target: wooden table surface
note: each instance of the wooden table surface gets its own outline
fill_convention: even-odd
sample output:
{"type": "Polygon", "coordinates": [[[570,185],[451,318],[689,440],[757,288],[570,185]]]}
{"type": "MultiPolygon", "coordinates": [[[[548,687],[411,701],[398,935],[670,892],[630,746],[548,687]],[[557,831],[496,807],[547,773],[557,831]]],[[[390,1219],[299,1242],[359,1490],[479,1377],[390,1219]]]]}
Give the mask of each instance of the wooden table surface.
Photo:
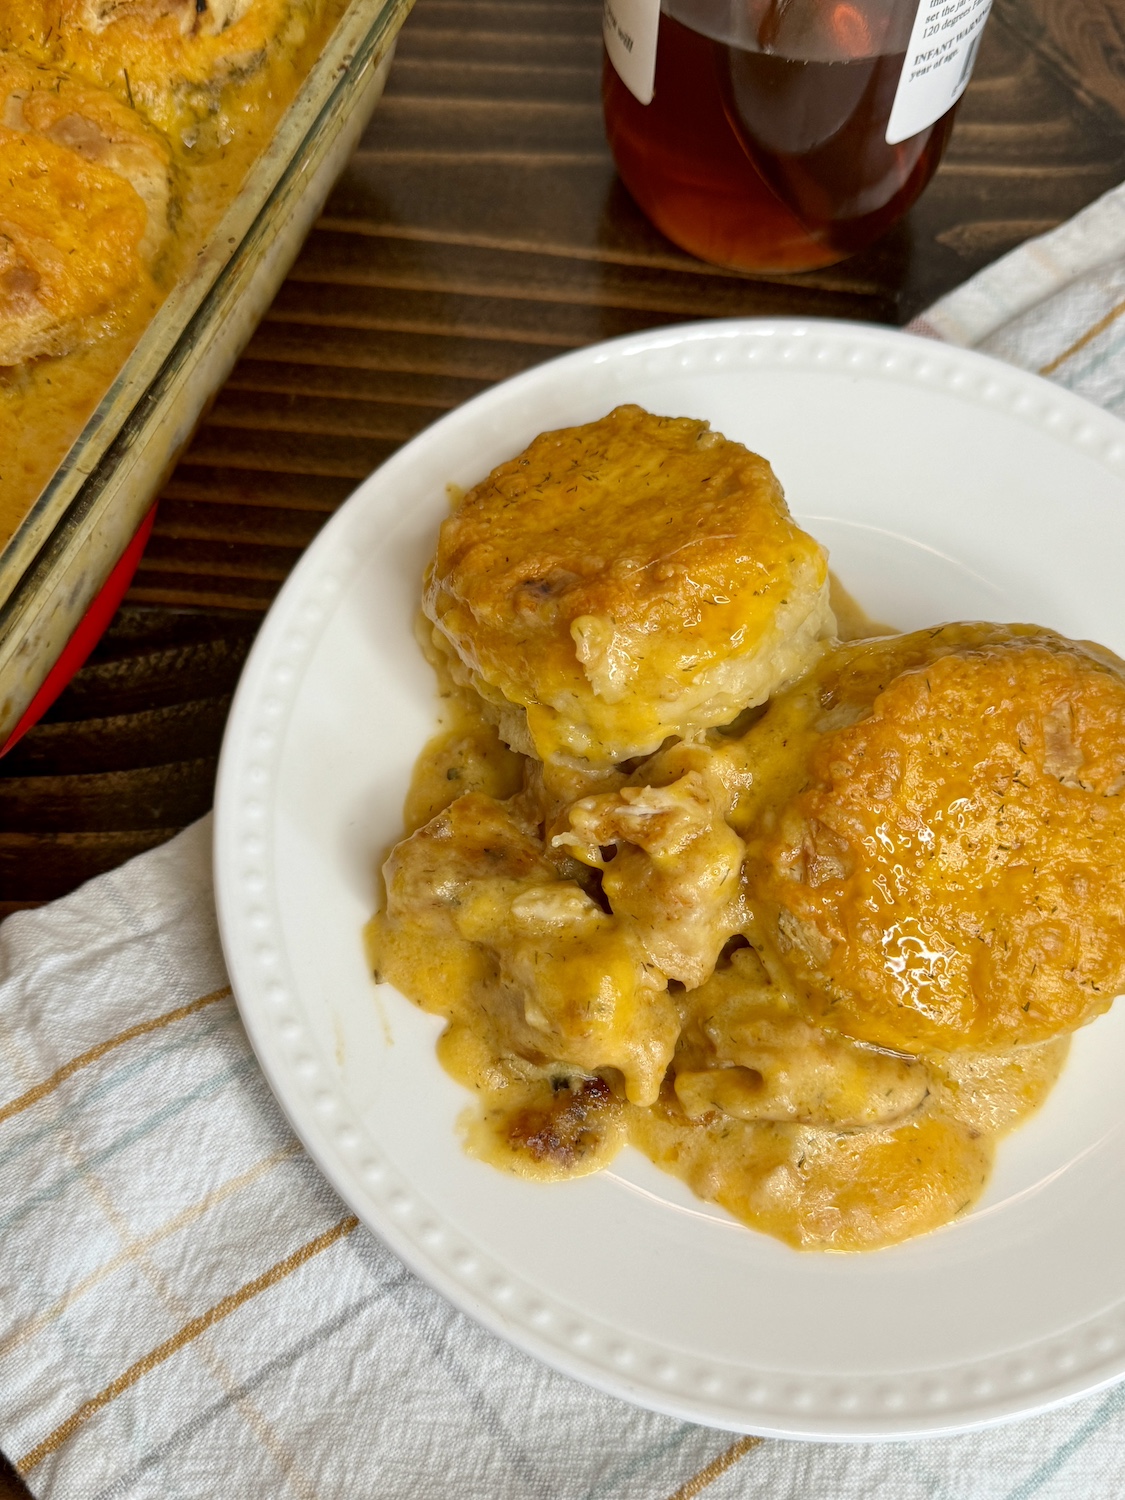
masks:
{"type": "Polygon", "coordinates": [[[45,901],[165,838],[209,808],[218,748],[232,690],[262,613],[308,541],[361,478],[438,415],[489,385],[566,349],[654,325],[734,313],[819,315],[899,323],[1027,236],[1047,230],[1125,177],[1125,33],[1117,0],[997,0],[942,169],[906,221],[866,254],[820,273],[759,278],[713,270],[685,256],[648,225],[616,178],[603,133],[599,98],[600,0],[420,0],[402,34],[385,98],[290,277],[164,491],[153,536],[130,594],[95,656],[48,716],[0,765],[0,913],[45,901]]]}
{"type": "MultiPolygon", "coordinates": [[[[134,586],[101,646],[49,715],[0,765],[0,914],[39,903],[161,841],[209,809],[220,737],[236,680],[264,609],[320,525],[366,473],[443,412],[491,384],[572,347],[656,325],[720,315],[797,314],[900,323],[1026,237],[1048,230],[1125,177],[1125,28],[1118,0],[997,0],[944,164],[908,220],[869,252],[840,266],[797,278],[736,276],[693,262],[647,224],[616,178],[603,135],[599,98],[601,0],[419,0],[400,40],[385,99],[278,298],[164,491],[155,530],[134,586]]],[[[0,1495],[25,1492],[0,1462],[0,1495]]]]}

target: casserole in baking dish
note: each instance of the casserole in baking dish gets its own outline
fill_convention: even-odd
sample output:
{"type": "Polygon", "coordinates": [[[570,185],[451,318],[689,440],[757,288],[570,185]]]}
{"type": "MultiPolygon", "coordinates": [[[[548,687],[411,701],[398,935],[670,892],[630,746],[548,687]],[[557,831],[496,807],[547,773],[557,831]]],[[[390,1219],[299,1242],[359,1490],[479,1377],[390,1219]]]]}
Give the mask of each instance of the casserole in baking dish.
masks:
{"type": "Polygon", "coordinates": [[[0,183],[0,741],[7,736],[146,513],[161,481],[267,305],[381,93],[394,39],[410,0],[63,0],[12,0],[0,16],[0,155],[8,169],[0,183]]]}

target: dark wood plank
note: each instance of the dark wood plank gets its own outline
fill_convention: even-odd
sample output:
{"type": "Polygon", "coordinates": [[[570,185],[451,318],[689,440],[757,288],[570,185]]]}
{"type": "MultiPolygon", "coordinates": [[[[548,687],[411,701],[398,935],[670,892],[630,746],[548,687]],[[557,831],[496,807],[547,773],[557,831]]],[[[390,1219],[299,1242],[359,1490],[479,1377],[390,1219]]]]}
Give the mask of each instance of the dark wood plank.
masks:
{"type": "Polygon", "coordinates": [[[254,505],[266,508],[312,510],[330,513],[348,496],[354,486],[347,480],[321,476],[274,474],[269,490],[264,489],[257,477],[198,463],[194,460],[182,462],[165,487],[164,497],[215,504],[254,505]]]}
{"type": "Polygon", "coordinates": [[[352,479],[355,483],[381,464],[398,445],[391,440],[353,438],[348,444],[341,444],[329,436],[282,430],[244,429],[231,430],[207,419],[192,444],[193,460],[229,468],[251,470],[269,476],[273,471],[352,479]]]}
{"type": "MultiPolygon", "coordinates": [[[[652,327],[652,319],[646,311],[615,307],[611,304],[463,294],[449,290],[417,290],[383,286],[350,285],[343,292],[339,285],[289,282],[268,314],[270,321],[316,325],[324,329],[365,329],[546,344],[558,352],[652,327]]],[[[683,321],[677,314],[664,314],[663,322],[683,321]]]]}
{"type": "MultiPolygon", "coordinates": [[[[64,777],[160,765],[187,759],[198,762],[214,758],[231,702],[230,693],[156,708],[81,720],[78,732],[74,721],[40,723],[7,756],[4,769],[9,777],[52,776],[64,777]]],[[[30,802],[36,797],[35,787],[27,786],[23,795],[30,802]]]]}
{"type": "MultiPolygon", "coordinates": [[[[46,716],[47,723],[70,722],[104,718],[110,707],[117,713],[144,711],[169,704],[229,694],[238,680],[254,631],[248,624],[222,621],[223,631],[200,639],[144,644],[111,633],[46,716]]],[[[9,758],[2,764],[5,774],[13,763],[9,758]]],[[[131,610],[130,624],[138,618],[139,611],[131,610]]]]}
{"type": "Polygon", "coordinates": [[[18,832],[0,831],[0,900],[13,904],[18,909],[62,896],[90,878],[115,868],[134,856],[167,841],[184,825],[174,821],[171,825],[125,831],[105,830],[18,832]]]}
{"type": "Polygon", "coordinates": [[[994,0],[1006,24],[1030,43],[1038,54],[1055,65],[1081,100],[1106,106],[1112,120],[1125,119],[1125,14],[1118,0],[1084,0],[1078,4],[1057,0],[994,0]]]}
{"type": "MultiPolygon", "coordinates": [[[[265,323],[255,334],[243,360],[278,360],[341,369],[355,369],[407,375],[482,379],[491,382],[502,380],[558,353],[558,349],[547,343],[510,344],[498,339],[408,333],[336,328],[328,335],[320,328],[275,320],[265,323]]],[[[193,462],[193,444],[181,462],[193,462]]]]}
{"type": "Polygon", "coordinates": [[[257,628],[256,613],[204,612],[123,606],[93,656],[40,724],[0,764],[0,912],[4,914],[62,895],[84,880],[162,842],[210,807],[217,755],[233,688],[257,628]]]}
{"type": "Polygon", "coordinates": [[[292,569],[300,555],[301,548],[264,545],[260,543],[241,544],[212,536],[185,540],[154,530],[144,558],[145,572],[150,575],[160,572],[176,573],[185,566],[204,571],[213,579],[253,579],[270,580],[279,585],[292,569]]]}
{"type": "Polygon", "coordinates": [[[165,498],[160,511],[161,537],[171,543],[190,540],[231,544],[253,544],[287,548],[299,552],[307,546],[325,520],[324,512],[316,510],[301,511],[294,508],[276,509],[259,506],[183,502],[165,498]]]}
{"type": "MultiPolygon", "coordinates": [[[[326,219],[311,237],[289,276],[289,284],[309,282],[323,287],[356,286],[523,300],[533,304],[573,304],[637,310],[652,314],[694,317],[744,314],[750,292],[763,297],[792,298],[789,282],[775,288],[749,283],[744,276],[712,268],[701,270],[621,263],[591,258],[418,238],[358,225],[331,227],[326,219]]],[[[832,289],[824,272],[825,284],[817,288],[818,301],[834,298],[840,315],[853,305],[854,288],[832,289]]]]}
{"type": "Polygon", "coordinates": [[[580,101],[598,102],[596,76],[590,66],[559,64],[547,58],[534,65],[490,60],[471,62],[428,57],[412,57],[407,53],[396,58],[395,69],[386,91],[386,99],[411,99],[441,96],[451,99],[463,98],[467,92],[484,94],[491,99],[503,102],[531,100],[546,104],[565,104],[580,101]]]}
{"type": "MultiPolygon", "coordinates": [[[[242,359],[225,387],[224,397],[236,391],[252,391],[305,397],[322,395],[409,405],[433,417],[460,404],[487,387],[488,381],[453,375],[423,375],[412,372],[269,361],[252,356],[242,359]]],[[[164,492],[169,493],[176,480],[175,474],[164,492]]]]}
{"type": "Polygon", "coordinates": [[[260,615],[267,609],[277,591],[277,582],[268,579],[233,577],[219,579],[197,574],[142,566],[129,592],[129,600],[140,607],[149,604],[159,607],[171,605],[207,611],[211,609],[260,615]]]}
{"type": "Polygon", "coordinates": [[[216,763],[214,755],[126,769],[69,775],[5,776],[0,784],[0,841],[22,834],[37,838],[43,833],[64,833],[78,827],[91,833],[136,831],[186,826],[209,810],[216,763]]]}
{"type": "Polygon", "coordinates": [[[0,1500],[33,1500],[31,1494],[9,1462],[5,1458],[0,1452],[0,1500]]]}
{"type": "Polygon", "coordinates": [[[388,440],[397,445],[409,440],[441,414],[441,408],[357,397],[342,389],[327,395],[307,393],[248,392],[232,386],[223,392],[206,420],[209,429],[232,429],[259,432],[290,432],[388,440]]]}

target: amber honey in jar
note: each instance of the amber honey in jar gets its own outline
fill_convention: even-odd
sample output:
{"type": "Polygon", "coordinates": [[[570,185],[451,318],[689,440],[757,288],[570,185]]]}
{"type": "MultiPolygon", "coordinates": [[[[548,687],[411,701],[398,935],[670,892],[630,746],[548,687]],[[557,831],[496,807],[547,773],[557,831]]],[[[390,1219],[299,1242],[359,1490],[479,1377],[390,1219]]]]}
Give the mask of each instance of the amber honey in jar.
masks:
{"type": "Polygon", "coordinates": [[[934,174],[949,136],[956,107],[968,81],[991,0],[605,0],[603,99],[608,137],[621,178],[648,217],[676,244],[711,263],[751,270],[795,271],[828,265],[869,245],[908,210],[934,174]]]}

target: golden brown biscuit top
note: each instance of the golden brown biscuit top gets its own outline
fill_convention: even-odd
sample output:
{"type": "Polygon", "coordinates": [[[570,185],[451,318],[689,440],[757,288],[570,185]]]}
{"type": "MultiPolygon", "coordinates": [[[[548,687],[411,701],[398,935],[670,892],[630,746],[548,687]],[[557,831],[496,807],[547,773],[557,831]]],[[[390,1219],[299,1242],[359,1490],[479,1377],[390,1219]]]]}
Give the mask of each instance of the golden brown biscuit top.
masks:
{"type": "Polygon", "coordinates": [[[45,10],[45,0],[4,0],[0,7],[0,49],[17,49],[35,57],[41,56],[47,42],[46,33],[49,22],[45,10]]]}
{"type": "Polygon", "coordinates": [[[172,184],[167,144],[106,90],[83,86],[59,71],[31,66],[11,55],[0,54],[0,145],[5,171],[0,177],[0,364],[13,364],[45,354],[63,354],[78,342],[98,337],[131,300],[153,292],[148,272],[168,236],[172,184]]]}
{"type": "Polygon", "coordinates": [[[43,47],[76,45],[75,54],[101,59],[110,67],[116,51],[118,67],[130,58],[154,67],[162,62],[171,69],[165,79],[169,84],[181,77],[204,82],[227,57],[243,60],[276,40],[290,12],[313,9],[316,0],[17,0],[16,14],[24,17],[14,44],[24,35],[43,47]]]}
{"type": "Polygon", "coordinates": [[[0,364],[15,364],[38,355],[64,353],[80,337],[93,336],[98,330],[98,320],[109,316],[115,299],[148,284],[140,251],[147,225],[146,207],[129,183],[112,171],[89,162],[60,144],[0,127],[0,153],[5,167],[0,176],[0,364]]]}
{"type": "Polygon", "coordinates": [[[109,169],[129,183],[145,203],[148,217],[142,253],[150,263],[157,255],[169,233],[173,193],[173,171],[170,148],[163,136],[147,126],[137,113],[105,89],[83,85],[62,71],[29,65],[15,55],[0,53],[0,116],[7,127],[43,137],[69,149],[92,164],[109,169]]]}
{"type": "Polygon", "coordinates": [[[544,708],[565,715],[580,701],[592,719],[593,757],[612,758],[614,737],[657,745],[669,730],[661,729],[660,705],[671,703],[718,662],[754,648],[786,606],[807,595],[799,620],[804,620],[826,578],[826,562],[818,545],[792,522],[780,487],[767,461],[693,419],[656,417],[635,406],[621,406],[600,421],[539,435],[522,454],[494,470],[444,523],[425,592],[425,611],[476,676],[477,685],[529,710],[528,724],[537,752],[546,759],[559,745],[544,708]]]}
{"type": "Polygon", "coordinates": [[[844,723],[818,735],[808,763],[808,785],[785,804],[752,881],[776,914],[778,934],[820,1020],[856,1038],[902,1051],[1010,1046],[1068,1032],[1105,1010],[1125,985],[1125,670],[1108,654],[1026,627],[959,627],[844,648],[819,676],[817,712],[844,723]],[[850,724],[866,697],[871,712],[850,724]]]}
{"type": "Polygon", "coordinates": [[[247,122],[241,113],[228,118],[218,96],[228,82],[251,75],[274,51],[293,51],[302,43],[323,0],[13,0],[13,16],[0,19],[0,45],[16,46],[38,62],[61,66],[81,79],[124,95],[148,120],[187,147],[223,145],[247,122]]]}

